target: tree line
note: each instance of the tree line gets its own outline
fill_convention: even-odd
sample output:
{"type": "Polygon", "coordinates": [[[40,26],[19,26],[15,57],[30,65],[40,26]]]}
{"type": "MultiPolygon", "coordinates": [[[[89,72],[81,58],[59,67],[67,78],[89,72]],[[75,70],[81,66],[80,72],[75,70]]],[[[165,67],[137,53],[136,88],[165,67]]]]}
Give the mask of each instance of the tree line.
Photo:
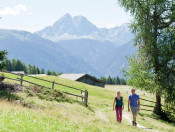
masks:
{"type": "Polygon", "coordinates": [[[115,77],[110,77],[112,76],[104,77],[103,76],[99,79],[105,82],[107,84],[111,84],[122,85],[126,85],[126,80],[122,78],[117,77],[119,76],[115,77]]]}
{"type": "Polygon", "coordinates": [[[1,64],[2,65],[4,70],[11,71],[24,71],[25,74],[45,74],[50,75],[57,76],[63,73],[57,73],[54,71],[47,70],[47,72],[45,72],[44,68],[40,69],[40,68],[34,65],[28,64],[28,66],[26,66],[24,62],[23,62],[18,59],[14,59],[10,60],[8,59],[4,59],[1,64]]]}

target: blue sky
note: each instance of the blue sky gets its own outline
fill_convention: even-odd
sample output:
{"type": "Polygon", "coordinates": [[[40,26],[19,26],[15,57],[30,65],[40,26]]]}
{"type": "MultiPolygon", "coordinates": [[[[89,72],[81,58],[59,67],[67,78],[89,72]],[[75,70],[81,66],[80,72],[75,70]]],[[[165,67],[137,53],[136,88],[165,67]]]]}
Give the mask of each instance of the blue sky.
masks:
{"type": "Polygon", "coordinates": [[[124,23],[130,22],[131,18],[129,14],[124,11],[117,3],[117,0],[0,0],[0,16],[2,16],[2,19],[0,21],[0,28],[11,29],[26,30],[32,32],[39,30],[47,26],[51,25],[56,21],[62,16],[67,13],[71,14],[72,16],[81,15],[85,16],[86,17],[93,23],[98,27],[106,27],[108,28],[120,25],[124,23]]]}

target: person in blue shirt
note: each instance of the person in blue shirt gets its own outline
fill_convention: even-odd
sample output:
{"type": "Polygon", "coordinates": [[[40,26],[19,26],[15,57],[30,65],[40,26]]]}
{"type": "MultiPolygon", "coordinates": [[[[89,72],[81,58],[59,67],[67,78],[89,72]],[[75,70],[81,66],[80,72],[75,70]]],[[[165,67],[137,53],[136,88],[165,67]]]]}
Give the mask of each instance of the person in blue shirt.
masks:
{"type": "Polygon", "coordinates": [[[133,122],[132,120],[133,126],[137,126],[136,120],[137,112],[140,111],[140,101],[139,94],[138,96],[135,92],[135,89],[132,89],[131,92],[132,94],[129,96],[128,101],[128,112],[130,112],[130,107],[133,115],[133,122]]]}

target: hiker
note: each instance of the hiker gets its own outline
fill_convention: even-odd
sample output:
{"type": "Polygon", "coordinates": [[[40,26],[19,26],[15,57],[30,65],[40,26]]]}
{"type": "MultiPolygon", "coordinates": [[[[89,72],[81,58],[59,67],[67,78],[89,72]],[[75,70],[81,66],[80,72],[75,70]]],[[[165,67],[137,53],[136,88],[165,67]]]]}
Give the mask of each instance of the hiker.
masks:
{"type": "Polygon", "coordinates": [[[140,101],[139,94],[138,96],[135,92],[135,89],[132,89],[131,92],[132,94],[129,96],[128,101],[128,112],[130,112],[130,107],[133,115],[133,121],[132,122],[133,126],[137,126],[136,120],[137,112],[141,111],[140,110],[140,101]]]}
{"type": "Polygon", "coordinates": [[[116,118],[117,122],[121,123],[122,117],[122,108],[124,111],[124,107],[123,98],[124,97],[120,96],[120,90],[119,92],[118,90],[117,95],[114,99],[113,106],[113,112],[115,108],[116,112],[116,118]]]}

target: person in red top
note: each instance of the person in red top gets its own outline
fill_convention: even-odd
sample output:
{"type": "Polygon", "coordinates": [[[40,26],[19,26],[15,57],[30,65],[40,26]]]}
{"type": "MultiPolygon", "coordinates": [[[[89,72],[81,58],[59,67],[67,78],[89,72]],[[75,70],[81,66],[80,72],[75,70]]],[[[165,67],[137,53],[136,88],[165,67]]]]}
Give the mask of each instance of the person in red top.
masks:
{"type": "Polygon", "coordinates": [[[124,97],[120,96],[120,90],[119,92],[118,90],[117,95],[114,99],[113,106],[113,112],[115,108],[116,112],[116,118],[117,122],[121,123],[122,117],[122,108],[124,111],[124,107],[123,98],[124,97]]]}

